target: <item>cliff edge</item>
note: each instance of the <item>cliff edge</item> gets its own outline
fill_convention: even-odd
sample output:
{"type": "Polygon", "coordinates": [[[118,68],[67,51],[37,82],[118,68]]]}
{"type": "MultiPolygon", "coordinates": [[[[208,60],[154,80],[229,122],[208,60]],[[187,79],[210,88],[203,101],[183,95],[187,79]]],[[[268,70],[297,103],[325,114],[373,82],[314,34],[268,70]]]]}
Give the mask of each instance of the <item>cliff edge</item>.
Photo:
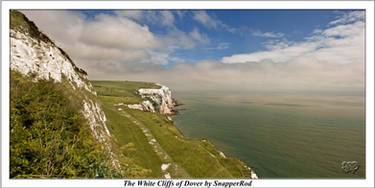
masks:
{"type": "Polygon", "coordinates": [[[168,115],[172,115],[173,113],[173,108],[176,104],[173,99],[172,97],[171,90],[166,86],[160,84],[156,84],[156,85],[161,87],[158,89],[148,89],[142,88],[137,91],[140,96],[145,100],[140,103],[142,104],[132,104],[126,105],[130,108],[133,109],[137,109],[139,110],[163,114],[168,115]]]}
{"type": "MultiPolygon", "coordinates": [[[[33,85],[33,83],[40,83],[45,81],[54,87],[57,86],[70,93],[70,97],[67,96],[68,104],[77,105],[77,109],[87,122],[92,134],[101,147],[108,155],[108,159],[114,168],[121,171],[119,162],[112,151],[111,140],[111,135],[106,125],[106,117],[97,100],[97,95],[91,84],[87,79],[88,77],[85,71],[77,67],[66,53],[60,48],[54,44],[54,42],[41,32],[37,28],[34,23],[30,21],[20,12],[12,10],[10,16],[11,20],[10,37],[10,68],[12,72],[11,80],[24,80],[21,85],[18,81],[16,85],[11,83],[11,87],[16,87],[13,91],[18,91],[18,89],[26,88],[26,85],[33,85]],[[52,85],[47,81],[53,81],[52,85]]],[[[26,126],[33,126],[35,121],[40,121],[40,119],[33,120],[29,123],[32,125],[23,124],[26,126]]],[[[48,127],[53,125],[46,120],[43,120],[48,127]]],[[[11,92],[11,98],[18,95],[11,92]]],[[[40,102],[54,102],[48,99],[40,102]]],[[[11,150],[11,157],[17,157],[11,150]]],[[[27,108],[27,106],[22,106],[22,108],[27,108]]],[[[13,125],[11,121],[11,130],[13,125]]],[[[26,113],[20,115],[28,115],[26,113]]]]}

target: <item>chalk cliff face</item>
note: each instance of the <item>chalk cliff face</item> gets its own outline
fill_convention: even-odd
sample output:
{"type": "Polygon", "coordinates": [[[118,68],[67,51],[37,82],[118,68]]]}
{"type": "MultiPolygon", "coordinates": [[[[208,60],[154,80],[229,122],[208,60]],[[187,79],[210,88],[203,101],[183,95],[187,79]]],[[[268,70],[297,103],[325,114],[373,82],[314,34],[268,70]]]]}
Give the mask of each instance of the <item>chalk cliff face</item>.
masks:
{"type": "Polygon", "coordinates": [[[168,115],[173,114],[173,108],[175,104],[174,100],[172,99],[171,90],[167,87],[163,85],[159,84],[156,84],[162,88],[158,89],[139,89],[138,92],[140,96],[144,99],[147,99],[140,104],[132,104],[127,106],[130,108],[135,109],[152,112],[155,112],[168,115]]]}
{"type": "Polygon", "coordinates": [[[114,166],[118,167],[119,163],[112,151],[110,140],[111,135],[105,123],[106,118],[104,113],[97,102],[95,101],[96,93],[87,78],[86,72],[76,67],[70,58],[46,36],[41,33],[41,34],[45,40],[41,40],[38,38],[31,37],[28,33],[21,32],[11,29],[10,34],[11,53],[10,64],[11,70],[17,71],[25,75],[34,75],[34,81],[41,79],[51,79],[57,82],[67,81],[72,89],[78,91],[80,90],[82,94],[81,112],[88,121],[88,123],[93,134],[98,142],[102,143],[104,149],[108,150],[111,157],[112,163],[114,166]]]}
{"type": "Polygon", "coordinates": [[[11,69],[16,70],[26,75],[30,73],[36,73],[37,79],[52,79],[60,83],[64,75],[69,81],[73,89],[79,88],[83,88],[92,93],[95,94],[90,83],[85,83],[87,75],[84,71],[78,68],[71,62],[70,58],[62,53],[64,52],[51,42],[46,42],[35,39],[18,31],[10,30],[11,42],[11,69]]]}

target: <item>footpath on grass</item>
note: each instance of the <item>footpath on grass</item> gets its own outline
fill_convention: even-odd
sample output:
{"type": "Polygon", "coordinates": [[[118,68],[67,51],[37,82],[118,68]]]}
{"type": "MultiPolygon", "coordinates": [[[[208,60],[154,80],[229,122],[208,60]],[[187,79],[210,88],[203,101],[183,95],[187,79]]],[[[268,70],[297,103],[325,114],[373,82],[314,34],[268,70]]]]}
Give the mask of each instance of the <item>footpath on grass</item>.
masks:
{"type": "Polygon", "coordinates": [[[171,178],[182,177],[187,178],[191,177],[186,170],[176,163],[173,160],[163,149],[150,131],[144,124],[128,113],[124,111],[120,111],[121,115],[127,118],[139,127],[147,138],[148,142],[152,147],[154,151],[159,157],[160,159],[163,163],[161,166],[161,170],[163,171],[165,179],[166,178],[171,178]]]}

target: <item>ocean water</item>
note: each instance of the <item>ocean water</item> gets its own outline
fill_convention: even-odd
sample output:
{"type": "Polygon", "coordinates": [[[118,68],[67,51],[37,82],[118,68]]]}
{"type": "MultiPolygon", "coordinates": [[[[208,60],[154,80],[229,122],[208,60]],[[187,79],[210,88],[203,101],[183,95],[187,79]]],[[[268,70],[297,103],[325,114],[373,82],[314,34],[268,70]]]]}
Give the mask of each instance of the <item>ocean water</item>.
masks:
{"type": "Polygon", "coordinates": [[[261,178],[365,178],[365,116],[364,97],[360,95],[342,95],[326,94],[322,95],[314,94],[291,94],[247,93],[237,94],[213,92],[174,92],[174,97],[184,105],[178,107],[181,112],[173,117],[174,122],[184,135],[190,138],[206,138],[212,141],[214,145],[224,152],[228,156],[238,158],[254,169],[261,178]],[[346,173],[342,168],[342,161],[356,161],[360,168],[354,173],[346,173]]]}

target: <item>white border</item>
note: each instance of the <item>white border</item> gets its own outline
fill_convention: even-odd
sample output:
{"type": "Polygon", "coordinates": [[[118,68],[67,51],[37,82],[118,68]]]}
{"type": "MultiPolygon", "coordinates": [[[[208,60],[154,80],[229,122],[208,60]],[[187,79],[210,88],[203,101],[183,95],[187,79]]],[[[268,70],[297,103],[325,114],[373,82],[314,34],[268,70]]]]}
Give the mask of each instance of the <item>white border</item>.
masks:
{"type": "Polygon", "coordinates": [[[302,2],[294,1],[216,1],[157,1],[129,1],[125,2],[117,1],[96,1],[92,2],[78,1],[57,1],[53,2],[39,1],[2,1],[2,55],[2,106],[2,155],[1,159],[2,173],[2,186],[11,187],[49,187],[53,186],[64,187],[72,186],[77,187],[123,187],[123,180],[10,180],[9,175],[9,73],[9,43],[9,9],[366,9],[366,96],[366,180],[331,179],[301,180],[266,180],[260,179],[253,182],[253,187],[270,187],[274,186],[283,187],[345,187],[374,187],[374,52],[374,1],[306,1],[302,2]]]}

